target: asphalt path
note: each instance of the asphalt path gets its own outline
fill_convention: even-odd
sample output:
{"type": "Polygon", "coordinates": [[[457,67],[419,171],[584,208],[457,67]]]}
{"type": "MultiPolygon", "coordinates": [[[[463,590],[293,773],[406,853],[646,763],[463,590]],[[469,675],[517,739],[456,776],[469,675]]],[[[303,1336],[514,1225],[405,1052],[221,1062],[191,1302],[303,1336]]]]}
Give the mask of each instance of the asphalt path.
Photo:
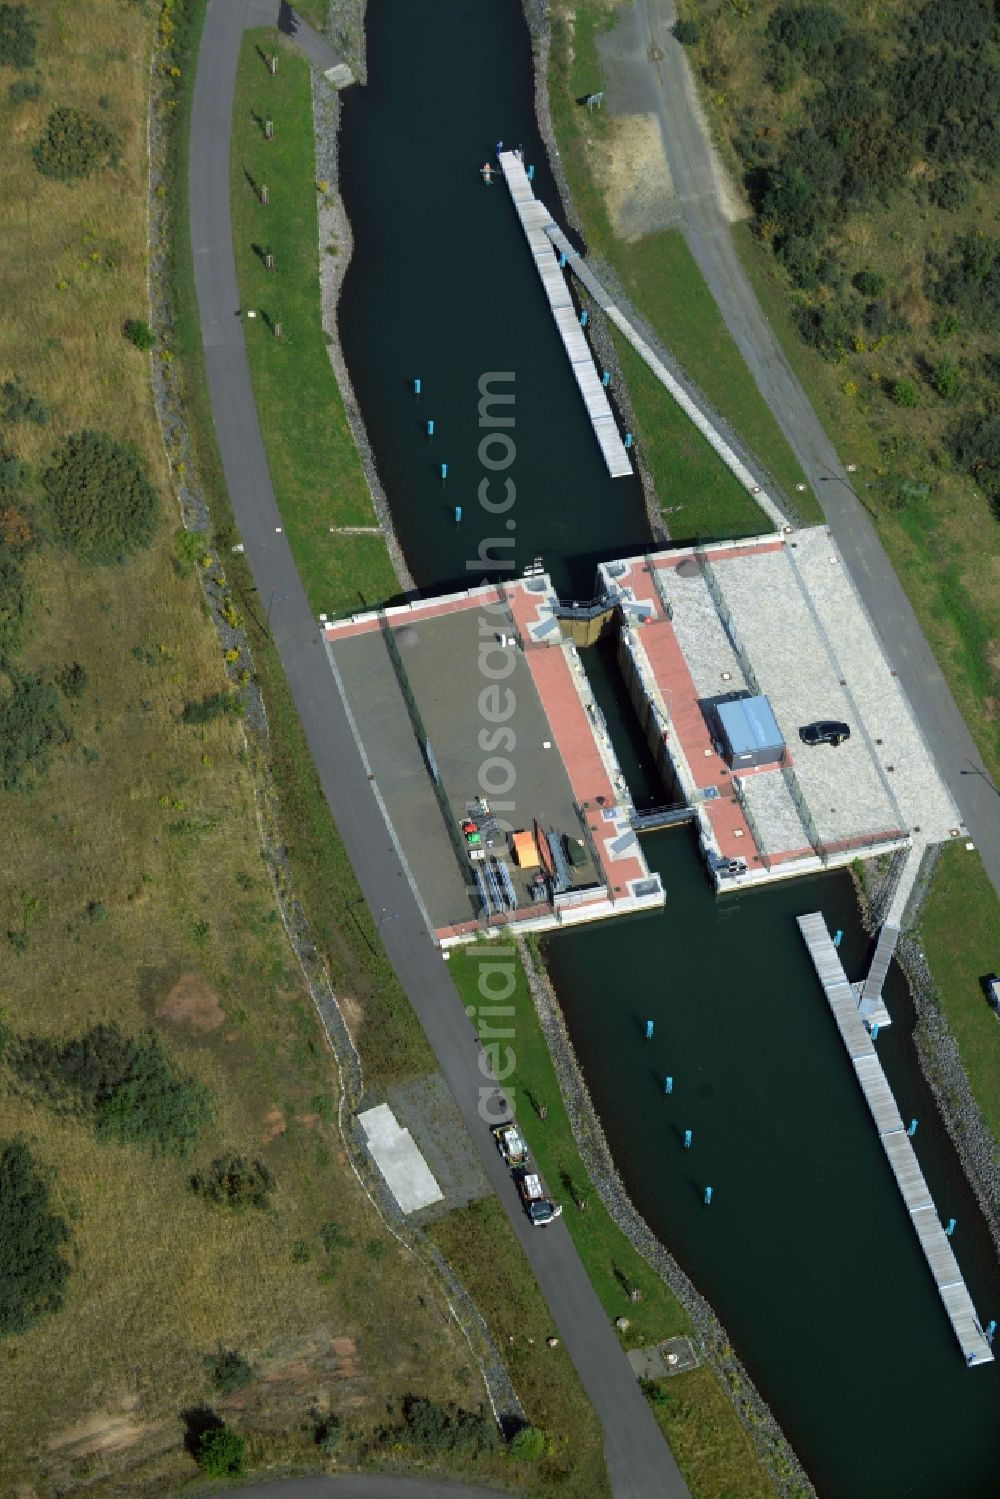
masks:
{"type": "Polygon", "coordinates": [[[292,1479],[252,1486],[229,1492],[233,1499],[494,1499],[503,1491],[424,1477],[416,1478],[397,1475],[343,1474],[292,1479]]]}
{"type": "Polygon", "coordinates": [[[618,22],[624,43],[622,60],[631,66],[644,99],[650,96],[658,115],[686,240],[726,324],[822,506],[828,525],[911,704],[929,747],[951,791],[996,891],[1000,895],[1000,793],[990,780],[968,728],[857,491],[866,481],[847,472],[786,358],[743,269],[715,191],[710,147],[686,55],[669,30],[676,19],[675,0],[637,0],[618,22]]]}
{"type": "MultiPolygon", "coordinates": [[[[229,204],[230,131],[238,55],[243,28],[276,21],[279,7],[264,0],[210,0],[198,60],[190,144],[189,199],[192,246],[207,377],[221,462],[246,555],[326,797],[371,910],[393,911],[395,919],[383,925],[383,938],[391,960],[427,1034],[442,1071],[546,1299],[555,1331],[561,1338],[602,1423],[606,1458],[615,1499],[687,1499],[688,1490],[561,1220],[539,1231],[528,1224],[480,1111],[483,1093],[494,1081],[481,1072],[479,1045],[456,988],[419,912],[372,791],[284,533],[258,425],[240,315],[229,204]]],[[[332,66],[336,56],[283,6],[282,25],[321,66],[332,66]]]]}

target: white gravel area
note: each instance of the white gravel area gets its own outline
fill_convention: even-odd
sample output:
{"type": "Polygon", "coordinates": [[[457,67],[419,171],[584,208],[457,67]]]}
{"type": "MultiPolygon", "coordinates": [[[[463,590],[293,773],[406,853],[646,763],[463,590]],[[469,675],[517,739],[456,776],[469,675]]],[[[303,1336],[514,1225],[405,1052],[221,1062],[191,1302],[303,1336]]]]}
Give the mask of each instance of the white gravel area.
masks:
{"type": "Polygon", "coordinates": [[[700,568],[694,575],[679,574],[677,567],[657,568],[662,595],[667,598],[673,610],[673,628],[700,698],[717,697],[729,692],[747,690],[747,684],[700,568]]]}

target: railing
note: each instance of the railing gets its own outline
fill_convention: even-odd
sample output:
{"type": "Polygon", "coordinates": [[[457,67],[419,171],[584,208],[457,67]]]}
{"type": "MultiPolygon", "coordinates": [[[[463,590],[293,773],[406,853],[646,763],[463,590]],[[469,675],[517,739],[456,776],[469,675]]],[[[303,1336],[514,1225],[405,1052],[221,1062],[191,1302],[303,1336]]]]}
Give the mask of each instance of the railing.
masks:
{"type": "Polygon", "coordinates": [[[643,811],[633,811],[630,815],[630,824],[636,833],[693,821],[697,819],[697,809],[694,805],[683,803],[674,806],[654,808],[643,811]]]}

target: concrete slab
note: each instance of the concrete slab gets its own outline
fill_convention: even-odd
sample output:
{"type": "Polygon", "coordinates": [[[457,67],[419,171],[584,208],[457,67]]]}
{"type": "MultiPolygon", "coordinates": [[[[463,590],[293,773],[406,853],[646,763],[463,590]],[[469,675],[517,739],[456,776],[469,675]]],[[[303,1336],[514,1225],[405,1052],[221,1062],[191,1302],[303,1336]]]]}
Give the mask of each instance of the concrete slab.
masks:
{"type": "Polygon", "coordinates": [[[401,1127],[388,1104],[381,1104],[358,1115],[358,1121],[366,1136],[371,1153],[386,1183],[403,1212],[408,1214],[442,1200],[444,1195],[422,1156],[408,1130],[401,1127]]]}

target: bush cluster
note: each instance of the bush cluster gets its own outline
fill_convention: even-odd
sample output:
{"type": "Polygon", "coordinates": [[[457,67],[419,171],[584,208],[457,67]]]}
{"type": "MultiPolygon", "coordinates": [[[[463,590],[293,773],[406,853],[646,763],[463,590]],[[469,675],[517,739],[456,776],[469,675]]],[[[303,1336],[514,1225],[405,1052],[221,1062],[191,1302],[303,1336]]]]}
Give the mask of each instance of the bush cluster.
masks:
{"type": "Polygon", "coordinates": [[[80,181],[99,168],[117,163],[117,142],[113,131],[102,121],[75,108],[59,107],[50,113],[44,132],[33,148],[33,156],[37,170],[44,175],[63,181],[80,181]]]}
{"type": "Polygon", "coordinates": [[[43,1315],[60,1309],[70,1268],[63,1252],[72,1237],[64,1220],[51,1210],[49,1188],[36,1166],[28,1146],[21,1140],[0,1142],[0,1337],[23,1333],[43,1315]]]}
{"type": "Polygon", "coordinates": [[[216,1393],[229,1394],[246,1385],[253,1377],[253,1368],[237,1351],[220,1348],[217,1353],[205,1357],[204,1364],[211,1384],[216,1393]]]}
{"type": "Polygon", "coordinates": [[[91,1119],[99,1138],[122,1144],[138,1143],[158,1154],[186,1155],[213,1116],[209,1090],[195,1079],[176,1072],[158,1037],[152,1031],[137,1037],[125,1035],[115,1023],[101,1023],[79,1036],[60,1043],[43,1036],[20,1039],[10,1047],[10,1066],[21,1083],[58,1108],[91,1119]]]}
{"type": "Polygon", "coordinates": [[[275,1186],[275,1180],[267,1165],[258,1158],[251,1159],[234,1153],[230,1153],[213,1160],[208,1168],[195,1174],[191,1180],[192,1190],[213,1204],[238,1210],[248,1208],[267,1209],[275,1186]]]}
{"type": "Polygon", "coordinates": [[[0,64],[22,70],[34,66],[37,40],[35,21],[24,4],[1,4],[0,9],[0,64]]]}
{"type": "Polygon", "coordinates": [[[20,378],[15,376],[14,379],[5,381],[0,387],[0,421],[11,423],[30,421],[39,426],[45,426],[49,420],[49,412],[40,399],[21,384],[20,378]]]}
{"type": "Polygon", "coordinates": [[[117,444],[108,434],[87,430],[68,436],[54,454],[52,466],[44,473],[42,481],[56,532],[63,544],[87,564],[114,565],[153,541],[159,517],[159,497],[147,477],[144,465],[135,451],[117,444]]]}
{"type": "Polygon", "coordinates": [[[185,704],[181,717],[185,724],[201,725],[223,716],[238,718],[242,712],[242,702],[239,694],[234,692],[218,691],[197,700],[190,700],[185,704]]]}
{"type": "Polygon", "coordinates": [[[469,1411],[452,1402],[444,1404],[411,1394],[402,1401],[402,1424],[393,1431],[381,1434],[390,1440],[403,1440],[430,1458],[450,1453],[468,1458],[496,1450],[499,1440],[495,1423],[480,1413],[469,1411]]]}
{"type": "MultiPolygon", "coordinates": [[[[58,746],[67,742],[71,736],[60,715],[59,696],[54,686],[37,673],[24,673],[8,663],[5,670],[6,684],[0,686],[0,787],[7,791],[24,790],[46,769],[50,755],[58,746]]],[[[20,616],[4,622],[8,633],[16,636],[25,608],[22,595],[20,616]]]]}

